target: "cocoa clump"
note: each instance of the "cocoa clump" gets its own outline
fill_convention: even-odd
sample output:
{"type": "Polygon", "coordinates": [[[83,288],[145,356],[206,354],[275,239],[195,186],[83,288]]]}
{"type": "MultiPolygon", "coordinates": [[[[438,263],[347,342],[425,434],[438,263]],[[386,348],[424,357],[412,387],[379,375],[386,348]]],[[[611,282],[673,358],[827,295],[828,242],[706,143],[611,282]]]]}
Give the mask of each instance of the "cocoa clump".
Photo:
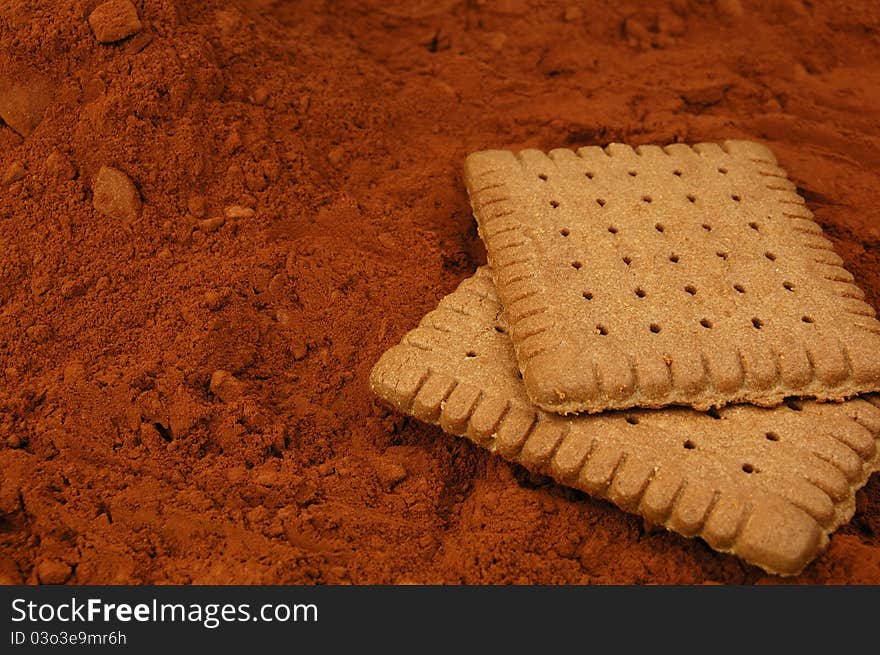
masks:
{"type": "Polygon", "coordinates": [[[139,32],[142,27],[136,8],[130,0],[110,0],[97,6],[89,16],[89,23],[98,41],[107,44],[122,40],[139,32]]]}
{"type": "Polygon", "coordinates": [[[112,167],[102,166],[99,171],[93,184],[94,208],[102,214],[110,218],[125,222],[129,222],[136,219],[141,209],[142,203],[139,192],[129,177],[122,172],[112,167]]]}

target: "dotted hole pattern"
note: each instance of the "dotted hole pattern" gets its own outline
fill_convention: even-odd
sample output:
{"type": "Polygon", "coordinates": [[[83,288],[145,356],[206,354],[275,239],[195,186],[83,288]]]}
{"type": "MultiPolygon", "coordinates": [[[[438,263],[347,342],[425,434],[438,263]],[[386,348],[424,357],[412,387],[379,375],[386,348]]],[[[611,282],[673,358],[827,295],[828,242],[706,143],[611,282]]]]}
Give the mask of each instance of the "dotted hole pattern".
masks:
{"type": "MultiPolygon", "coordinates": [[[[753,220],[744,223],[744,229],[750,234],[760,237],[764,231],[760,222],[753,220]]],[[[568,266],[578,273],[585,274],[589,272],[588,262],[580,259],[568,261],[568,266]]],[[[704,316],[697,320],[701,329],[710,330],[715,327],[716,321],[712,317],[704,316]]],[[[668,262],[672,265],[687,263],[681,254],[673,251],[668,254],[668,262]]],[[[763,318],[755,316],[750,318],[748,325],[759,331],[766,326],[763,318]]],[[[622,236],[622,230],[618,225],[610,224],[605,228],[607,232],[613,239],[622,236]]],[[[569,226],[563,226],[558,229],[559,237],[566,240],[577,233],[569,226]]],[[[737,296],[746,296],[748,292],[745,282],[736,282],[732,287],[737,296]]],[[[607,336],[610,330],[605,323],[596,323],[593,333],[600,336],[607,336]]],[[[662,332],[662,325],[657,321],[646,324],[646,330],[654,335],[662,332]]],[[[627,269],[632,269],[635,260],[631,254],[622,254],[620,260],[627,269]]],[[[654,229],[658,237],[668,233],[668,226],[662,222],[655,222],[654,229]]],[[[682,289],[689,297],[697,297],[698,291],[696,284],[687,284],[682,289]]],[[[713,227],[710,218],[706,218],[699,223],[699,228],[708,233],[712,233],[713,227]]],[[[647,297],[648,293],[643,286],[635,286],[634,291],[635,297],[640,300],[647,297]]],[[[785,292],[796,293],[795,284],[785,279],[780,283],[785,292]]],[[[725,249],[716,249],[715,254],[721,261],[727,261],[731,254],[725,249]]],[[[763,253],[765,259],[773,263],[778,262],[778,255],[772,251],[768,250],[763,253]]],[[[599,178],[595,171],[585,171],[584,176],[587,183],[593,182],[599,178]]],[[[698,204],[699,199],[695,192],[687,192],[685,197],[689,203],[698,204]]],[[[598,195],[594,198],[596,205],[601,209],[606,207],[608,200],[598,195]]],[[[739,205],[743,199],[740,193],[733,193],[729,195],[730,202],[739,205]]],[[[813,316],[806,314],[799,319],[807,326],[816,322],[813,316]]],[[[582,296],[585,301],[594,301],[593,291],[583,291],[582,296]]],[[[639,178],[639,170],[630,169],[625,172],[629,178],[639,178]]],[[[643,194],[640,201],[649,205],[654,199],[650,194],[643,194]]],[[[686,177],[682,169],[672,169],[671,174],[678,178],[686,177]]],[[[716,169],[718,175],[726,175],[730,172],[727,167],[721,166],[716,169]]],[[[546,173],[540,173],[537,178],[542,182],[547,182],[551,177],[546,173]]],[[[554,210],[561,206],[560,200],[550,200],[550,205],[554,210]]]]}

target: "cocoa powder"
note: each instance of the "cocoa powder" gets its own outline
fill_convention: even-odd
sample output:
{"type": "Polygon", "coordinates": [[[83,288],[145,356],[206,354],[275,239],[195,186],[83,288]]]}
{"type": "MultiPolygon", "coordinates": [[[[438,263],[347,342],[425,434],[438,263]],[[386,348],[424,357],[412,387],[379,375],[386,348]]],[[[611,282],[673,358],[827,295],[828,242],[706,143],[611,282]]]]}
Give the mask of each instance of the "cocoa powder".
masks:
{"type": "MultiPolygon", "coordinates": [[[[16,0],[0,4],[0,437],[0,579],[5,582],[81,583],[774,582],[759,571],[501,461],[463,442],[386,411],[369,393],[366,376],[378,356],[485,260],[461,181],[463,157],[476,149],[759,139],[772,146],[875,307],[880,290],[880,212],[876,192],[880,162],[878,39],[880,13],[874,3],[738,2],[611,3],[582,7],[513,0],[501,2],[286,3],[263,0],[138,0],[139,32],[102,44],[88,22],[99,0],[16,0]],[[102,166],[123,172],[138,193],[124,219],[95,210],[94,185],[102,166]]],[[[799,581],[880,583],[880,482],[875,477],[859,495],[857,514],[799,581]]]]}

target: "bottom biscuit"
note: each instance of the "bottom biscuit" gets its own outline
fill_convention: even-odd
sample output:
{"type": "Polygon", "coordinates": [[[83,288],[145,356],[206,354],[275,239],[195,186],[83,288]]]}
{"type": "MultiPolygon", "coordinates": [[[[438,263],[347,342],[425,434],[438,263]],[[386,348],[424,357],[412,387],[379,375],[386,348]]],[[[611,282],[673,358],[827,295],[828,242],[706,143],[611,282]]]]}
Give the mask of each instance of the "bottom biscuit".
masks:
{"type": "Polygon", "coordinates": [[[705,413],[683,408],[619,411],[568,417],[541,411],[528,400],[489,270],[485,266],[448,296],[374,366],[369,381],[374,392],[401,412],[441,426],[446,432],[467,438],[509,460],[554,478],[560,483],[609,500],[624,509],[687,537],[700,537],[718,551],[732,553],[768,572],[784,575],[798,574],[827,543],[829,534],[852,517],[855,509],[855,493],[880,466],[880,396],[875,394],[835,404],[793,400],[773,409],[736,405],[705,413]]]}

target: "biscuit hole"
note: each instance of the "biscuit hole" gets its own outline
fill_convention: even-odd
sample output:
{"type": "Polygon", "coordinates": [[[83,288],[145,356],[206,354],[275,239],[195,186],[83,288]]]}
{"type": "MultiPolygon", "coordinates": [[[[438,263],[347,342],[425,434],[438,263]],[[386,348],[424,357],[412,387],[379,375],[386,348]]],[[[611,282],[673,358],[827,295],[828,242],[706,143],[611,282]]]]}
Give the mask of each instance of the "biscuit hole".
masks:
{"type": "Polygon", "coordinates": [[[753,229],[751,230],[759,231],[759,227],[758,223],[753,221],[748,224],[749,228],[753,229]]]}
{"type": "Polygon", "coordinates": [[[678,255],[674,253],[670,255],[669,260],[670,262],[675,263],[679,263],[680,259],[679,255],[678,255]]]}
{"type": "Polygon", "coordinates": [[[696,448],[696,444],[691,440],[689,439],[685,441],[684,440],[683,447],[687,450],[693,450],[696,448]]]}
{"type": "Polygon", "coordinates": [[[696,199],[696,198],[693,194],[689,194],[686,196],[689,202],[694,203],[695,203],[696,199]]]}
{"type": "Polygon", "coordinates": [[[704,318],[700,320],[700,325],[705,328],[709,329],[713,327],[712,321],[706,318],[704,318]]]}
{"type": "Polygon", "coordinates": [[[494,328],[496,332],[502,334],[506,333],[506,329],[503,326],[497,325],[494,328]]]}
{"type": "Polygon", "coordinates": [[[643,298],[646,296],[646,292],[640,287],[639,287],[635,289],[635,295],[639,298],[643,298]]]}
{"type": "Polygon", "coordinates": [[[477,357],[477,353],[476,352],[471,350],[466,353],[466,357],[469,358],[473,358],[477,357]]]}
{"type": "Polygon", "coordinates": [[[594,178],[594,173],[591,171],[589,171],[585,173],[585,175],[586,177],[591,180],[594,178]]]}
{"type": "Polygon", "coordinates": [[[723,167],[720,167],[716,170],[721,174],[727,174],[729,170],[723,167]]]}
{"type": "Polygon", "coordinates": [[[614,226],[609,226],[608,228],[608,232],[612,234],[616,234],[618,233],[618,229],[614,226]]]}
{"type": "Polygon", "coordinates": [[[767,251],[769,252],[765,252],[764,256],[769,260],[774,262],[777,258],[775,254],[771,252],[767,251]]]}
{"type": "Polygon", "coordinates": [[[625,420],[628,424],[633,425],[638,425],[639,421],[637,417],[632,415],[628,415],[625,420]]]}
{"type": "Polygon", "coordinates": [[[604,207],[606,205],[606,201],[605,200],[601,198],[597,198],[596,201],[596,202],[600,207],[604,207]]]}
{"type": "Polygon", "coordinates": [[[746,463],[741,466],[743,472],[747,474],[751,474],[756,472],[756,471],[755,467],[751,464],[750,463],[746,463]]]}
{"type": "Polygon", "coordinates": [[[561,236],[566,237],[568,237],[570,234],[570,230],[567,228],[562,228],[560,231],[561,236]]]}
{"type": "Polygon", "coordinates": [[[652,323],[649,327],[650,331],[655,334],[659,333],[661,331],[661,327],[657,324],[656,323],[652,323]]]}
{"type": "Polygon", "coordinates": [[[762,329],[763,325],[764,325],[763,322],[760,318],[754,317],[751,322],[754,328],[757,329],[762,329]]]}
{"type": "Polygon", "coordinates": [[[774,442],[778,442],[780,439],[779,435],[773,431],[765,433],[765,438],[770,441],[774,442]]]}
{"type": "Polygon", "coordinates": [[[693,295],[691,296],[696,295],[697,291],[696,287],[692,285],[687,285],[684,289],[688,294],[693,295]]]}
{"type": "Polygon", "coordinates": [[[783,402],[790,410],[800,412],[803,408],[802,404],[798,401],[793,399],[788,399],[783,402]]]}
{"type": "Polygon", "coordinates": [[[745,293],[745,289],[742,285],[737,283],[733,285],[733,288],[739,293],[745,293]]]}
{"type": "Polygon", "coordinates": [[[538,175],[538,178],[543,181],[547,181],[548,180],[548,176],[547,175],[542,173],[538,175]]]}
{"type": "Polygon", "coordinates": [[[582,262],[578,261],[574,261],[570,264],[575,270],[579,270],[583,266],[582,262]]]}
{"type": "Polygon", "coordinates": [[[786,281],[784,282],[783,283],[783,287],[787,290],[793,292],[794,290],[794,286],[791,282],[787,281],[786,281]]]}
{"type": "Polygon", "coordinates": [[[519,379],[523,379],[523,375],[521,371],[517,371],[517,376],[519,379]]]}
{"type": "Polygon", "coordinates": [[[552,208],[557,208],[561,205],[560,204],[559,202],[555,200],[551,200],[550,203],[549,203],[552,208]]]}
{"type": "Polygon", "coordinates": [[[655,230],[661,233],[665,232],[665,228],[663,224],[659,223],[655,224],[655,230]]]}
{"type": "Polygon", "coordinates": [[[710,407],[706,412],[707,415],[716,420],[720,420],[722,417],[720,411],[717,407],[710,407]]]}
{"type": "Polygon", "coordinates": [[[718,257],[724,260],[727,260],[729,255],[726,251],[717,251],[716,254],[718,257]]]}
{"type": "Polygon", "coordinates": [[[651,203],[652,201],[652,197],[649,195],[643,195],[642,197],[642,201],[647,203],[651,203]]]}
{"type": "Polygon", "coordinates": [[[706,231],[710,231],[712,230],[712,226],[711,225],[707,223],[703,223],[701,227],[706,231]]]}
{"type": "Polygon", "coordinates": [[[628,175],[632,177],[636,177],[638,175],[637,171],[633,170],[629,170],[631,171],[628,171],[628,175]]]}
{"type": "Polygon", "coordinates": [[[582,295],[584,299],[588,300],[588,301],[593,299],[593,295],[591,292],[585,291],[582,295]]]}
{"type": "Polygon", "coordinates": [[[623,256],[622,260],[627,266],[631,265],[632,261],[631,257],[627,256],[623,256]]]}
{"type": "Polygon", "coordinates": [[[598,324],[597,324],[595,328],[596,333],[600,335],[604,336],[608,334],[608,330],[607,329],[604,325],[598,324]]]}
{"type": "Polygon", "coordinates": [[[674,175],[679,177],[682,176],[682,171],[678,169],[673,170],[673,172],[674,175]]]}
{"type": "Polygon", "coordinates": [[[736,194],[732,194],[731,197],[732,200],[736,202],[740,202],[741,201],[741,197],[740,196],[736,194]]]}
{"type": "Polygon", "coordinates": [[[814,323],[814,318],[808,315],[804,315],[801,319],[804,323],[810,324],[814,323]]]}

